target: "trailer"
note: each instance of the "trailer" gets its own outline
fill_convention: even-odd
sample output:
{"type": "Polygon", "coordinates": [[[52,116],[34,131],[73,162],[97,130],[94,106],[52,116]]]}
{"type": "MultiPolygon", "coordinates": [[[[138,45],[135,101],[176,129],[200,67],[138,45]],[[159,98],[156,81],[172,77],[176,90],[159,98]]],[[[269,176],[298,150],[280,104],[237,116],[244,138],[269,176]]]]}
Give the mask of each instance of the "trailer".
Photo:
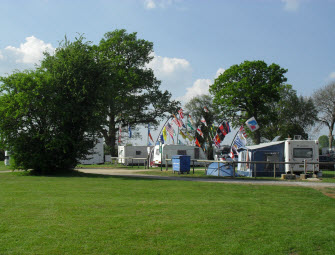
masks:
{"type": "Polygon", "coordinates": [[[257,161],[270,162],[256,165],[251,163],[238,163],[237,172],[240,175],[249,177],[260,176],[279,176],[282,174],[301,174],[305,172],[305,161],[306,163],[306,172],[312,172],[317,173],[320,177],[321,173],[318,164],[307,164],[310,162],[318,162],[319,158],[318,141],[310,140],[295,140],[287,139],[286,141],[270,142],[252,146],[247,146],[240,151],[238,157],[238,161],[247,162],[257,161]],[[296,163],[294,164],[275,164],[275,162],[296,163]]]}
{"type": "MultiPolygon", "coordinates": [[[[150,156],[151,164],[160,166],[161,164],[165,165],[165,159],[172,159],[172,156],[179,155],[187,155],[191,157],[191,161],[196,159],[203,160],[207,159],[202,149],[196,146],[184,145],[177,145],[163,144],[162,147],[162,153],[160,150],[160,145],[156,145],[152,150],[151,157],[150,156]]],[[[197,163],[195,162],[196,165],[202,165],[202,163],[197,163]]],[[[171,165],[171,161],[168,161],[168,164],[171,165]]]]}
{"type": "MultiPolygon", "coordinates": [[[[151,146],[118,146],[118,163],[127,165],[133,161],[126,158],[135,158],[133,159],[140,158],[147,158],[151,148],[153,147],[151,146]]],[[[143,159],[141,163],[145,164],[143,159]]],[[[138,162],[138,160],[134,160],[136,161],[137,164],[138,162]]]]}
{"type": "Polygon", "coordinates": [[[103,164],[104,162],[104,155],[103,138],[98,138],[97,142],[93,149],[90,150],[88,155],[86,156],[87,158],[79,161],[80,164],[88,165],[89,164],[103,164]]]}

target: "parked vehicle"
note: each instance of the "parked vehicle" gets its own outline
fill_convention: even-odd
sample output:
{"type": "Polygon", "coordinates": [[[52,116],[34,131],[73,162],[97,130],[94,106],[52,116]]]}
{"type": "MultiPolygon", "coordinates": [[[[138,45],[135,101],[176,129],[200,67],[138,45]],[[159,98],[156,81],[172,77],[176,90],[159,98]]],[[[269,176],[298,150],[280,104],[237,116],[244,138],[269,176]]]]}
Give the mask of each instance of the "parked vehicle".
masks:
{"type": "MultiPolygon", "coordinates": [[[[161,164],[165,165],[165,158],[170,159],[175,155],[187,155],[191,156],[191,160],[196,159],[201,159],[205,160],[207,158],[206,157],[202,149],[196,146],[182,145],[175,145],[163,144],[162,147],[162,154],[160,151],[160,147],[161,146],[157,145],[153,148],[151,159],[152,164],[161,166],[161,164]]],[[[202,165],[202,163],[197,163],[197,165],[202,165]]],[[[167,163],[171,165],[171,161],[167,163]]]]}
{"type": "MultiPolygon", "coordinates": [[[[334,159],[332,157],[325,155],[320,155],[319,158],[319,162],[321,163],[334,162],[334,159]]],[[[330,163],[328,164],[321,164],[319,165],[319,169],[325,169],[334,171],[334,163],[330,163]]]]}
{"type": "MultiPolygon", "coordinates": [[[[130,160],[126,159],[129,158],[127,157],[134,158],[135,161],[134,160],[133,162],[137,164],[139,162],[135,160],[135,158],[147,158],[148,156],[148,152],[149,152],[151,147],[147,146],[118,146],[118,158],[119,156],[118,163],[128,165],[132,163],[132,161],[130,160]]],[[[143,159],[140,163],[144,164],[145,161],[143,159]]]]}

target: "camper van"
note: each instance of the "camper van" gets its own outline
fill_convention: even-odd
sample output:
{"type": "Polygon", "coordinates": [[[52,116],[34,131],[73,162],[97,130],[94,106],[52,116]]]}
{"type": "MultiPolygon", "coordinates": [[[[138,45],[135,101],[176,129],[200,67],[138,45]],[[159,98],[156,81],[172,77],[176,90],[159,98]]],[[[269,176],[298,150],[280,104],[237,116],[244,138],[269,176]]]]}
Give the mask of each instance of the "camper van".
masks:
{"type": "MultiPolygon", "coordinates": [[[[285,141],[285,162],[294,162],[292,163],[298,162],[302,164],[285,164],[285,172],[290,174],[292,170],[293,173],[304,173],[304,161],[309,162],[318,162],[319,158],[318,140],[289,140],[289,139],[285,141]]],[[[313,171],[313,166],[312,164],[307,164],[307,171],[313,171]]],[[[319,171],[319,165],[315,164],[314,171],[317,172],[319,171]]]]}
{"type": "MultiPolygon", "coordinates": [[[[186,155],[191,156],[191,160],[196,159],[201,159],[205,161],[206,157],[202,149],[198,147],[194,146],[184,145],[173,145],[163,144],[162,147],[162,155],[160,151],[159,145],[157,145],[153,148],[152,155],[153,160],[152,161],[153,164],[158,165],[164,164],[165,166],[165,160],[166,158],[170,159],[175,155],[186,155]]],[[[198,163],[198,165],[203,165],[200,163],[198,163]]],[[[168,163],[171,164],[171,162],[168,163]]]]}
{"type": "MultiPolygon", "coordinates": [[[[148,154],[149,150],[150,152],[150,147],[148,146],[118,146],[118,163],[127,165],[133,161],[127,159],[128,157],[131,158],[147,158],[148,154]]],[[[140,163],[144,163],[144,160],[140,160],[140,163]]],[[[135,160],[134,163],[136,162],[137,165],[138,161],[135,160]]]]}

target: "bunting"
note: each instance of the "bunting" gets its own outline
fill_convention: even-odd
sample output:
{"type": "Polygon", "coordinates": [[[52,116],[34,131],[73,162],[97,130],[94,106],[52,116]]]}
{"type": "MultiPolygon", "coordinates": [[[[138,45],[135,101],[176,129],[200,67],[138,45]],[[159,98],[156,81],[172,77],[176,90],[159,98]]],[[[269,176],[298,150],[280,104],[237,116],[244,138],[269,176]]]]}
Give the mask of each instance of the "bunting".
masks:
{"type": "Polygon", "coordinates": [[[207,124],[205,118],[202,116],[200,121],[203,123],[204,123],[204,124],[207,128],[207,124]]]}
{"type": "Polygon", "coordinates": [[[181,120],[182,119],[184,118],[183,113],[182,107],[178,112],[181,120]]]}
{"type": "Polygon", "coordinates": [[[202,147],[201,146],[197,138],[196,137],[195,143],[198,147],[202,147]]]}

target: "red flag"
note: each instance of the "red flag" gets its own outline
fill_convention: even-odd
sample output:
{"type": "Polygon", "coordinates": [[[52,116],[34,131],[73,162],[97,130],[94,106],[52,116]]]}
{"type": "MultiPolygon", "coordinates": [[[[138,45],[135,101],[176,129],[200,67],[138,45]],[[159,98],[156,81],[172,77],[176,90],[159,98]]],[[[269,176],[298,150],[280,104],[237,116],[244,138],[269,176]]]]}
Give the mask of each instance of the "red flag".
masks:
{"type": "Polygon", "coordinates": [[[244,138],[247,138],[247,136],[243,125],[242,125],[239,130],[242,134],[244,138]]]}
{"type": "Polygon", "coordinates": [[[184,118],[183,114],[183,110],[181,108],[178,112],[181,120],[182,119],[184,118]]]}
{"type": "Polygon", "coordinates": [[[203,135],[203,131],[202,133],[201,129],[197,128],[197,130],[198,134],[202,137],[205,137],[203,135]]]}
{"type": "Polygon", "coordinates": [[[196,137],[195,143],[198,147],[202,147],[201,146],[197,138],[196,137]]]}
{"type": "Polygon", "coordinates": [[[175,124],[179,127],[182,127],[182,125],[175,115],[173,113],[173,115],[175,119],[174,120],[175,124]]]}
{"type": "Polygon", "coordinates": [[[202,124],[203,122],[206,127],[207,125],[206,121],[204,117],[203,118],[202,116],[200,122],[201,120],[202,124]]]}
{"type": "Polygon", "coordinates": [[[209,111],[207,107],[205,105],[204,107],[204,111],[208,113],[209,111]]]}
{"type": "Polygon", "coordinates": [[[223,124],[222,123],[219,127],[220,130],[225,137],[227,134],[227,133],[224,127],[223,128],[223,124]]]}

